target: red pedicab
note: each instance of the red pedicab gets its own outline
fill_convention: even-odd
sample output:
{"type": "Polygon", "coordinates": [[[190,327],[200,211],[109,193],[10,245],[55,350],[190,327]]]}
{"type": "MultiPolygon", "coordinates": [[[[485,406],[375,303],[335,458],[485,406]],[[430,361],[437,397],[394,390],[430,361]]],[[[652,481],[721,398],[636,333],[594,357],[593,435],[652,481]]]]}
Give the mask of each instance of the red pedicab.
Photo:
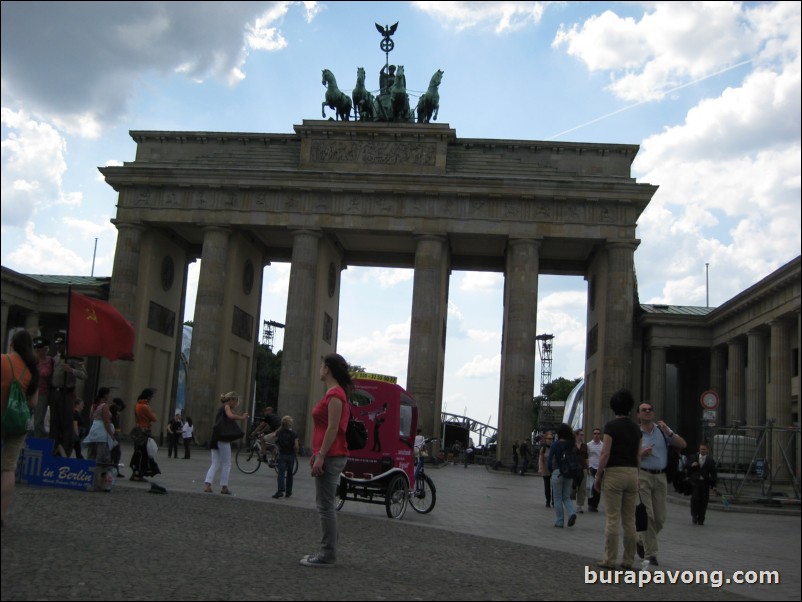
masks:
{"type": "Polygon", "coordinates": [[[415,401],[403,388],[393,382],[395,378],[361,373],[353,377],[354,386],[350,399],[349,409],[354,417],[364,423],[368,432],[368,439],[364,449],[350,451],[348,461],[342,474],[338,488],[338,511],[347,500],[385,505],[387,516],[393,519],[401,519],[405,513],[408,502],[418,513],[428,513],[433,509],[436,499],[435,485],[422,469],[415,480],[415,459],[414,442],[416,433],[418,408],[415,401]]]}

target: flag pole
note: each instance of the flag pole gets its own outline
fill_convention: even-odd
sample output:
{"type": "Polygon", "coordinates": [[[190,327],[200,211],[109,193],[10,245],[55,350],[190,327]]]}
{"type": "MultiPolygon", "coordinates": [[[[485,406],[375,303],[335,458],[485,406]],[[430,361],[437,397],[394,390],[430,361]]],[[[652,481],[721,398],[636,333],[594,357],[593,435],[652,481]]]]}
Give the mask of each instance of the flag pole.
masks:
{"type": "MultiPolygon", "coordinates": [[[[65,329],[65,362],[67,357],[69,357],[70,353],[69,342],[71,309],[71,284],[68,284],[68,293],[67,320],[67,326],[65,329]]],[[[66,372],[65,374],[65,382],[66,380],[66,372]]]]}

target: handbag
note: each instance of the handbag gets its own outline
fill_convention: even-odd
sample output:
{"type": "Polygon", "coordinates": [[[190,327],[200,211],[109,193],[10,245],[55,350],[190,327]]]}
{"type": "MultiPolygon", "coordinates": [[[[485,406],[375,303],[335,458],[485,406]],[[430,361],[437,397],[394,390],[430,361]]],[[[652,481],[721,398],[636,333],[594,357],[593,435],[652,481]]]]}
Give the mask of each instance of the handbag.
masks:
{"type": "Polygon", "coordinates": [[[646,507],[641,498],[639,493],[639,502],[636,508],[635,516],[636,528],[636,532],[643,532],[647,530],[648,524],[648,516],[646,507]]]}
{"type": "MultiPolygon", "coordinates": [[[[14,374],[13,364],[10,357],[7,357],[11,370],[12,381],[10,386],[7,406],[5,411],[2,416],[2,430],[5,435],[12,436],[19,436],[28,433],[28,424],[31,418],[31,412],[21,384],[14,374]]],[[[22,375],[26,374],[24,368],[22,375]]]]}
{"type": "Polygon", "coordinates": [[[244,433],[238,424],[229,418],[225,413],[225,409],[221,408],[216,422],[213,428],[213,439],[220,441],[227,442],[235,441],[243,437],[244,433]]]}

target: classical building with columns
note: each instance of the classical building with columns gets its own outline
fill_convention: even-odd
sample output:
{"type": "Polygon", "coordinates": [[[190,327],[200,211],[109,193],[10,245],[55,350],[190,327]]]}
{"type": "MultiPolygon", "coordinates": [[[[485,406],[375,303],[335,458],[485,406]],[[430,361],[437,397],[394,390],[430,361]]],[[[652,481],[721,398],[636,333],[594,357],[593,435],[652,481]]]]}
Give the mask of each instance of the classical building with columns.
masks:
{"type": "MultiPolygon", "coordinates": [[[[681,415],[686,395],[717,385],[717,348],[737,365],[737,356],[727,347],[730,338],[749,337],[742,326],[762,332],[765,350],[799,358],[799,264],[796,260],[796,291],[787,301],[795,327],[786,311],[746,318],[754,305],[779,303],[779,289],[770,286],[765,293],[744,291],[749,300],[691,316],[638,305],[634,266],[636,222],[657,188],[634,180],[630,167],[639,147],[630,145],[459,138],[448,125],[305,121],[291,134],[132,131],[137,148],[134,161],[100,170],[119,195],[116,218],[118,241],[108,298],[137,328],[135,362],[102,362],[102,381],[130,400],[147,385],[166,393],[154,402],[160,415],[169,416],[183,320],[194,319],[186,405],[201,441],[208,436],[220,394],[233,389],[250,399],[264,267],[277,260],[291,263],[278,411],[295,416],[298,431],[308,440],[311,429],[310,409],[323,392],[317,375],[321,357],[337,348],[341,271],[351,265],[414,268],[407,389],[418,402],[423,430],[438,433],[442,398],[449,279],[452,269],[494,271],[504,274],[503,328],[499,412],[499,450],[530,435],[535,384],[538,275],[582,275],[588,282],[586,392],[588,425],[603,423],[609,415],[607,400],[622,385],[681,415]],[[711,353],[709,381],[697,374],[676,396],[672,368],[684,353],[711,353]],[[189,263],[202,259],[194,316],[183,316],[189,263]],[[784,324],[782,344],[769,337],[782,329],[774,321],[784,324]]],[[[774,397],[795,421],[799,379],[788,366],[785,385],[774,397]]],[[[4,331],[7,311],[4,270],[3,303],[4,331]]]]}

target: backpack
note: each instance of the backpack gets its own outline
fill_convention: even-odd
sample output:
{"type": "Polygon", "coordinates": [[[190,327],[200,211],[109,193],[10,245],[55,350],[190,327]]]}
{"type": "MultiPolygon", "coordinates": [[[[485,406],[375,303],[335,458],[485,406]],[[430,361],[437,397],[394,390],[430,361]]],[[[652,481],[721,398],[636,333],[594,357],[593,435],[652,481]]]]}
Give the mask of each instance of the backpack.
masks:
{"type": "Polygon", "coordinates": [[[560,471],[560,476],[569,479],[576,481],[581,481],[583,475],[581,466],[575,447],[569,443],[562,446],[563,448],[563,452],[562,456],[558,461],[558,467],[560,471]]]}
{"type": "Polygon", "coordinates": [[[349,419],[345,434],[346,438],[347,447],[349,451],[354,451],[363,449],[367,443],[368,435],[367,429],[363,423],[355,418],[351,412],[349,406],[349,419]]]}
{"type": "Polygon", "coordinates": [[[294,453],[294,444],[296,437],[296,435],[294,431],[290,429],[281,428],[278,433],[276,443],[280,451],[284,453],[294,453]]]}
{"type": "MultiPolygon", "coordinates": [[[[29,406],[20,381],[15,377],[12,360],[8,355],[7,357],[11,370],[12,381],[9,388],[8,404],[6,410],[2,416],[2,428],[3,434],[10,436],[18,436],[26,434],[28,430],[28,424],[31,418],[31,414],[29,406]]],[[[23,370],[22,375],[24,375],[27,368],[23,370]]]]}

